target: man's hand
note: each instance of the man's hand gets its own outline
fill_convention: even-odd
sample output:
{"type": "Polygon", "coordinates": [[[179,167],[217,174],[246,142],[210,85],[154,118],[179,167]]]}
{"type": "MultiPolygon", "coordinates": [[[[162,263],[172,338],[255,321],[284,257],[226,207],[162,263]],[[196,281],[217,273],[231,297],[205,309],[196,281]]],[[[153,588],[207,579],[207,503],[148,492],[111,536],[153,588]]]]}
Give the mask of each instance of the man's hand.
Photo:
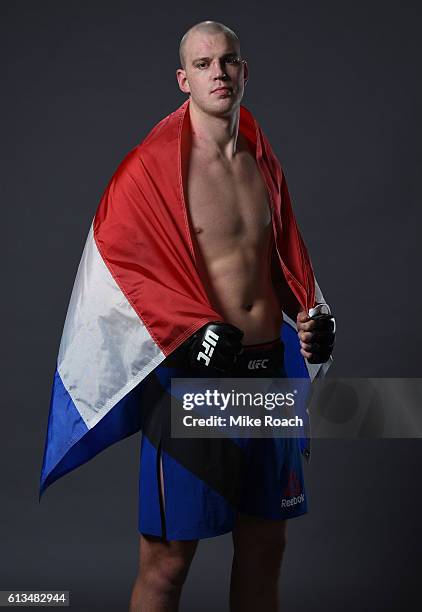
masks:
{"type": "Polygon", "coordinates": [[[236,361],[238,356],[243,350],[241,342],[244,332],[231,324],[219,322],[211,322],[204,326],[189,339],[188,359],[191,366],[203,370],[205,376],[207,372],[213,369],[219,371],[224,372],[230,369],[236,361]]]}
{"type": "Polygon", "coordinates": [[[297,316],[297,327],[301,348],[300,353],[307,359],[309,363],[316,364],[327,362],[332,352],[335,340],[335,318],[330,314],[318,314],[311,318],[306,311],[300,311],[297,316]]]}

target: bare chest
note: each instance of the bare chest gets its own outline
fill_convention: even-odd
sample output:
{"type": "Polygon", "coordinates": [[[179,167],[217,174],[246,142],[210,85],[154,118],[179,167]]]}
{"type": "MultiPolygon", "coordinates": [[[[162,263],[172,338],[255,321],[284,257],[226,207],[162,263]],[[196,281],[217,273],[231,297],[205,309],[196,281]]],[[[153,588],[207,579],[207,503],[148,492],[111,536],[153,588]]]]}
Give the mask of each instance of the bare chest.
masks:
{"type": "Polygon", "coordinates": [[[232,248],[239,245],[255,247],[261,245],[268,235],[271,224],[270,204],[266,187],[260,172],[252,155],[245,153],[240,156],[237,162],[229,167],[221,162],[208,163],[203,157],[193,152],[190,161],[187,183],[187,202],[194,233],[204,251],[232,248]]]}

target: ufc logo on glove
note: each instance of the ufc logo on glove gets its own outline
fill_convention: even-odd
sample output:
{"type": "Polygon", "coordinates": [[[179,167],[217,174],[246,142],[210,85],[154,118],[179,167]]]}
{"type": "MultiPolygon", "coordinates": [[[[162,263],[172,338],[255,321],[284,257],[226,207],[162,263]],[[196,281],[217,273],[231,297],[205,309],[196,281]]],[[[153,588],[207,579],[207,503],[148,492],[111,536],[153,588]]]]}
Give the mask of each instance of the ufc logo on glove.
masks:
{"type": "Polygon", "coordinates": [[[215,347],[220,336],[218,335],[209,328],[206,332],[205,337],[201,345],[204,347],[205,352],[199,352],[196,359],[200,362],[201,358],[205,361],[205,365],[208,366],[215,347]]]}

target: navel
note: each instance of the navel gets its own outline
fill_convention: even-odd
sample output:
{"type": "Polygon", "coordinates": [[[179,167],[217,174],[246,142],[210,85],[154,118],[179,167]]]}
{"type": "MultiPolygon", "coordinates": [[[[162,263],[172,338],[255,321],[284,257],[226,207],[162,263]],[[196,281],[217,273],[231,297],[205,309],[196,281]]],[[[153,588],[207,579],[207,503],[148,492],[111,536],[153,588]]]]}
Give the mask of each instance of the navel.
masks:
{"type": "Polygon", "coordinates": [[[194,226],[194,230],[195,234],[199,234],[203,232],[203,228],[199,227],[200,226],[196,226],[195,228],[194,226]]]}

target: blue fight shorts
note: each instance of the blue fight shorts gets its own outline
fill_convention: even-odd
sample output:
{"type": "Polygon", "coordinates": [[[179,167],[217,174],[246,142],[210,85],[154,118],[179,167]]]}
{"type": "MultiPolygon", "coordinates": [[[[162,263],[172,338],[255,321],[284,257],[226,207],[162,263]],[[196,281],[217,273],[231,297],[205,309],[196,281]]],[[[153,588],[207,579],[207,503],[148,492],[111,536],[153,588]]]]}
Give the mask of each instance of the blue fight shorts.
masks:
{"type": "MultiPolygon", "coordinates": [[[[186,354],[181,346],[145,379],[142,400],[143,417],[139,479],[139,511],[138,528],[141,533],[159,536],[168,540],[187,540],[213,537],[233,530],[237,512],[267,519],[289,519],[307,513],[307,503],[299,439],[295,437],[277,438],[250,438],[236,439],[226,438],[172,438],[170,434],[170,410],[171,396],[168,390],[171,377],[196,378],[199,372],[187,367],[186,354]],[[161,466],[163,479],[164,500],[161,492],[161,466]]],[[[284,346],[280,338],[268,342],[244,346],[244,351],[226,377],[263,377],[267,378],[286,377],[284,366],[284,346]],[[253,361],[266,359],[266,369],[253,369],[253,361]]]]}

